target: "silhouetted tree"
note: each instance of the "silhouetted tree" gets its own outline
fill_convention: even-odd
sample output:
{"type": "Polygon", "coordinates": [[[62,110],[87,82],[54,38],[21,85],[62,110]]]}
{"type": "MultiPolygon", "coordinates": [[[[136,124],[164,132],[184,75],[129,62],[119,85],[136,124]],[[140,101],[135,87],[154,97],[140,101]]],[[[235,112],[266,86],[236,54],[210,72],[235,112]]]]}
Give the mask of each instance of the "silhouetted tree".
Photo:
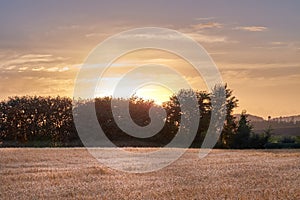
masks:
{"type": "Polygon", "coordinates": [[[238,126],[237,131],[234,137],[234,142],[232,146],[233,148],[237,148],[241,149],[245,148],[249,148],[250,140],[250,136],[252,131],[252,127],[248,119],[247,118],[246,111],[243,111],[241,115],[240,119],[238,123],[238,126]]]}
{"type": "MultiPolygon", "coordinates": [[[[212,107],[211,97],[217,94],[217,86],[212,94],[203,91],[181,90],[175,95],[171,96],[170,100],[164,103],[162,107],[155,105],[153,101],[146,101],[137,97],[126,99],[121,98],[115,99],[108,97],[84,100],[73,100],[75,107],[72,106],[72,101],[70,98],[58,97],[12,97],[5,101],[0,101],[0,143],[9,141],[16,142],[17,146],[39,145],[42,141],[47,146],[63,146],[82,145],[78,136],[73,119],[73,113],[94,106],[99,124],[109,139],[119,145],[124,146],[128,144],[138,146],[163,146],[169,143],[177,133],[180,127],[188,138],[191,131],[189,129],[194,124],[195,113],[200,113],[200,119],[196,136],[192,144],[193,147],[200,147],[206,134],[211,119],[212,107]],[[149,114],[150,107],[165,109],[167,114],[164,127],[159,133],[149,138],[137,138],[123,132],[117,125],[113,115],[111,106],[112,100],[118,102],[116,110],[124,109],[129,104],[130,117],[138,126],[147,126],[151,121],[149,114]],[[184,111],[178,100],[189,100],[193,93],[195,96],[198,104],[184,111]],[[186,126],[181,125],[181,117],[187,121],[186,126]]],[[[220,147],[228,148],[236,128],[232,111],[237,105],[237,99],[232,95],[232,91],[225,86],[226,98],[226,118],[220,141],[220,147]]],[[[84,113],[87,124],[89,122],[90,112],[84,113]]],[[[117,115],[116,117],[121,118],[125,116],[117,115]]]]}
{"type": "Polygon", "coordinates": [[[224,148],[231,148],[234,142],[235,132],[236,134],[237,129],[237,125],[235,121],[235,118],[233,114],[233,110],[238,106],[238,99],[233,95],[233,91],[229,89],[228,88],[226,83],[225,87],[226,103],[226,117],[224,127],[219,139],[217,146],[217,147],[224,148]]]}

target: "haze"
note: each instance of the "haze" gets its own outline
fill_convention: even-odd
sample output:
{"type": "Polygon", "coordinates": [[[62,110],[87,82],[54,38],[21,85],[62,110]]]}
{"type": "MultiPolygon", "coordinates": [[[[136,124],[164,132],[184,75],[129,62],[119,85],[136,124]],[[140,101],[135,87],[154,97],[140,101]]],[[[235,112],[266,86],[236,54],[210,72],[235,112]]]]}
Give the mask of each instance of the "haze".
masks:
{"type": "MultiPolygon", "coordinates": [[[[203,45],[220,69],[223,79],[233,91],[239,100],[239,108],[236,112],[241,112],[244,108],[249,113],[265,117],[269,115],[274,116],[296,115],[300,113],[299,103],[300,99],[300,26],[299,1],[281,1],[277,0],[255,1],[161,1],[83,1],[75,0],[57,1],[29,1],[1,1],[0,6],[0,98],[5,99],[10,96],[21,95],[39,95],[46,96],[51,95],[72,96],[74,80],[81,65],[90,51],[103,40],[112,35],[132,28],[153,26],[174,29],[190,36],[203,45]]],[[[125,69],[133,63],[156,61],[181,69],[185,76],[193,85],[194,89],[206,89],[202,80],[194,76],[192,71],[186,70],[189,66],[174,56],[164,53],[147,51],[142,54],[128,55],[126,62],[120,58],[119,63],[115,69],[108,72],[106,82],[108,91],[98,91],[103,95],[110,95],[110,87],[125,69]]],[[[136,93],[143,97],[154,98],[159,104],[168,97],[167,92],[164,88],[152,88],[146,87],[136,93]]]]}

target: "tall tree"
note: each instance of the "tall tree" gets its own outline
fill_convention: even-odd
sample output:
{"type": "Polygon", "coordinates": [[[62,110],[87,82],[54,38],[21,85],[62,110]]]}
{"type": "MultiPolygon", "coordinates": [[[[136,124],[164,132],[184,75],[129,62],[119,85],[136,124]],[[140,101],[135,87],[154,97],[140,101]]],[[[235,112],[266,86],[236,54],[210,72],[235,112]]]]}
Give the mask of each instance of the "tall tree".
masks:
{"type": "Polygon", "coordinates": [[[234,141],[233,148],[237,148],[241,149],[244,148],[249,148],[250,142],[250,137],[252,130],[252,126],[247,118],[246,111],[243,111],[240,118],[238,125],[237,132],[234,138],[234,141]]]}
{"type": "Polygon", "coordinates": [[[228,89],[227,84],[225,86],[226,106],[226,117],[223,130],[221,134],[218,142],[217,147],[222,148],[231,148],[234,142],[234,137],[237,130],[237,125],[235,121],[235,118],[233,114],[233,110],[237,107],[238,107],[238,100],[233,94],[233,90],[228,89]]]}

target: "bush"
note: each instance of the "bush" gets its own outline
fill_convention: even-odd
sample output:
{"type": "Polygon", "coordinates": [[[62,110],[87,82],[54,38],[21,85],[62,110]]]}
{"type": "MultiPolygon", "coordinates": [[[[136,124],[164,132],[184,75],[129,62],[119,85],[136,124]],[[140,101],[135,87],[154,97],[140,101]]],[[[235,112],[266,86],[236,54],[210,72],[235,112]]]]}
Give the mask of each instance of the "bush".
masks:
{"type": "Polygon", "coordinates": [[[19,97],[9,98],[8,101],[4,101],[0,103],[0,141],[9,141],[14,142],[18,146],[25,146],[31,144],[35,146],[37,140],[48,145],[55,146],[61,143],[65,143],[79,139],[73,122],[72,109],[72,102],[70,98],[52,97],[31,97],[25,96],[23,97],[19,97]]]}
{"type": "Polygon", "coordinates": [[[279,142],[284,143],[295,143],[296,142],[296,138],[291,136],[285,136],[281,138],[279,142]]]}
{"type": "Polygon", "coordinates": [[[267,143],[265,146],[265,148],[270,149],[275,149],[290,148],[300,148],[300,144],[296,143],[267,143]]]}

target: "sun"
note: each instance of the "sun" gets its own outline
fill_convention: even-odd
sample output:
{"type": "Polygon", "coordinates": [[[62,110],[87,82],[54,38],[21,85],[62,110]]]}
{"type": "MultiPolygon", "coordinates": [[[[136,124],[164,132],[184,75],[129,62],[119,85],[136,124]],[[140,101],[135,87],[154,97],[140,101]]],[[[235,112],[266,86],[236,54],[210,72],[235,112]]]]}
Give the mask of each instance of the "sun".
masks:
{"type": "Polygon", "coordinates": [[[170,96],[175,92],[173,92],[169,89],[160,85],[147,85],[140,88],[136,91],[135,95],[144,99],[145,100],[153,100],[155,104],[159,105],[163,105],[162,104],[170,99],[170,96]]]}

